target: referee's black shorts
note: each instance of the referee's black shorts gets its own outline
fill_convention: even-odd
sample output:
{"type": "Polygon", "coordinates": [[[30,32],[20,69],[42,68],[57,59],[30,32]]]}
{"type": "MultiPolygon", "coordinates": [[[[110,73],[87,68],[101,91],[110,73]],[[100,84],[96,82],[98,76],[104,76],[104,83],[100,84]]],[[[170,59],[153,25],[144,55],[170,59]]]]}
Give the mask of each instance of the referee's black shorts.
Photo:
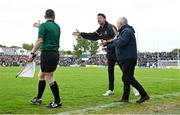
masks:
{"type": "Polygon", "coordinates": [[[54,72],[55,71],[58,64],[59,58],[59,52],[46,51],[42,51],[41,54],[40,59],[41,63],[40,61],[41,69],[41,71],[44,72],[54,72]]]}

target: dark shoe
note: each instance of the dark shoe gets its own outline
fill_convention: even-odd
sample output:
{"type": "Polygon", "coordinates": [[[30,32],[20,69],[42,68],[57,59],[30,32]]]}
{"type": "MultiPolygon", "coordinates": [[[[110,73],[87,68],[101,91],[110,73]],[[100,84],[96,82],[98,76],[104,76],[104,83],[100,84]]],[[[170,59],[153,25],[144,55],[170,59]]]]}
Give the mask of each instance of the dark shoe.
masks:
{"type": "Polygon", "coordinates": [[[49,108],[57,108],[62,106],[62,102],[58,103],[52,102],[46,107],[49,108]]]}
{"type": "Polygon", "coordinates": [[[119,102],[128,103],[130,101],[127,99],[122,99],[114,101],[115,102],[119,102]]]}
{"type": "Polygon", "coordinates": [[[42,99],[37,99],[37,97],[36,97],[29,102],[34,105],[38,105],[42,103],[42,99]]]}
{"type": "Polygon", "coordinates": [[[145,97],[141,97],[140,99],[135,102],[137,103],[143,103],[145,101],[150,99],[150,98],[147,94],[145,97]]]}

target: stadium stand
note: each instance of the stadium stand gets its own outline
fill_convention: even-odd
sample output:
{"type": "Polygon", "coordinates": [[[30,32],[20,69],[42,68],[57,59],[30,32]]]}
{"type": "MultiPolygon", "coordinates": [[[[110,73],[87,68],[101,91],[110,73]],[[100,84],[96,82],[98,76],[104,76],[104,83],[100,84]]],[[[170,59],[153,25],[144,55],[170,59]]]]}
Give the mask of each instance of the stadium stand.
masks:
{"type": "MultiPolygon", "coordinates": [[[[158,60],[176,60],[180,59],[180,55],[179,57],[178,54],[174,52],[157,52],[153,53],[147,52],[142,52],[138,53],[138,66],[141,67],[150,67],[152,66],[157,67],[158,65],[158,60]]],[[[81,66],[90,65],[107,65],[107,61],[106,56],[105,54],[97,54],[99,55],[94,55],[90,57],[87,58],[87,60],[83,60],[82,58],[72,57],[65,57],[61,56],[59,62],[59,66],[66,66],[77,65],[81,66]]],[[[26,62],[27,55],[10,55],[0,54],[0,66],[23,66],[26,62]]],[[[38,66],[40,62],[39,57],[38,55],[35,60],[35,61],[38,66]]]]}

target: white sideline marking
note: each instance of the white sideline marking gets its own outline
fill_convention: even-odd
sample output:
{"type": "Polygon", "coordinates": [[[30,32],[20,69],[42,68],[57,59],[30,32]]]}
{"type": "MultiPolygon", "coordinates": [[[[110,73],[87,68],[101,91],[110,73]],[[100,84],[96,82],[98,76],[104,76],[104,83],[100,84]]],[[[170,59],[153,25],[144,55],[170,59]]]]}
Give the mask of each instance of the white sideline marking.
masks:
{"type": "MultiPolygon", "coordinates": [[[[178,79],[168,78],[164,78],[160,77],[162,78],[156,78],[157,81],[157,79],[160,80],[168,81],[173,80],[171,81],[176,80],[178,79]]],[[[150,78],[140,78],[143,79],[149,79],[154,80],[154,78],[152,77],[150,78]]]]}
{"type": "MultiPolygon", "coordinates": [[[[74,114],[76,113],[77,114],[82,114],[90,112],[94,112],[104,110],[104,109],[113,107],[118,106],[123,106],[124,103],[118,103],[114,102],[112,103],[106,104],[94,106],[95,107],[90,107],[82,109],[70,111],[62,112],[63,113],[58,113],[58,115],[62,115],[67,114],[65,115],[74,114]]],[[[166,98],[169,97],[176,97],[180,96],[180,92],[176,93],[172,93],[160,95],[156,95],[150,96],[150,99],[166,98]]],[[[131,102],[135,102],[137,100],[133,99],[135,100],[131,100],[131,102]]]]}

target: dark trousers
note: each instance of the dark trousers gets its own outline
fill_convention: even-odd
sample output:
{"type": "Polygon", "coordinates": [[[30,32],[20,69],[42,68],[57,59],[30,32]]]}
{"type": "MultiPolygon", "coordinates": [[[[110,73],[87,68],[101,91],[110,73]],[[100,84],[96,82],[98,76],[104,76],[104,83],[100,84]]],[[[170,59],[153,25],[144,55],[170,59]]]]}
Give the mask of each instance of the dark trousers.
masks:
{"type": "Polygon", "coordinates": [[[129,99],[130,89],[130,85],[131,85],[137,89],[142,97],[146,96],[147,94],[146,92],[140,83],[136,80],[134,76],[134,72],[136,64],[136,59],[127,59],[129,60],[125,60],[120,63],[118,63],[120,67],[120,68],[122,71],[122,79],[124,86],[123,90],[123,94],[122,98],[125,99],[129,99]]]}
{"type": "Polygon", "coordinates": [[[114,69],[116,61],[115,54],[113,55],[114,54],[110,54],[107,56],[108,60],[108,74],[109,86],[109,90],[113,91],[114,89],[114,69]]]}

